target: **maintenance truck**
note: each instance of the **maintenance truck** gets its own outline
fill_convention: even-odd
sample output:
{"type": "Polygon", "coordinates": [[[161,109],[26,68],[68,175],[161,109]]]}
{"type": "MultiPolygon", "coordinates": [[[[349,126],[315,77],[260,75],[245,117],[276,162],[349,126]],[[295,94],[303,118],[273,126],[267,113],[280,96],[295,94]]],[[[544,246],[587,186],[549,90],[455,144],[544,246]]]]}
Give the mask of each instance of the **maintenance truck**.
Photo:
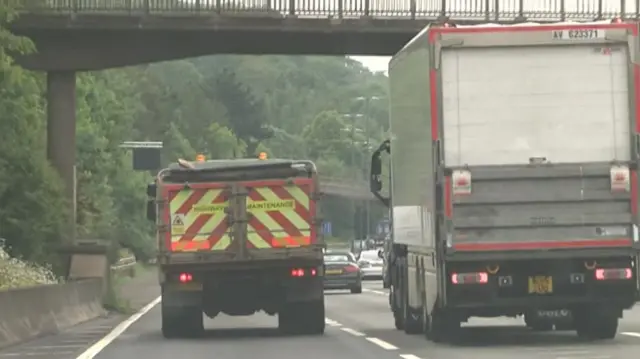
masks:
{"type": "Polygon", "coordinates": [[[268,159],[261,155],[261,159],[207,160],[201,157],[195,162],[180,160],[159,172],[154,182],[148,185],[147,217],[157,224],[159,280],[161,288],[162,333],[166,338],[195,336],[203,332],[203,313],[212,318],[221,313],[232,316],[246,316],[261,311],[278,316],[278,329],[287,334],[323,334],[325,327],[323,285],[324,271],[323,258],[324,240],[318,228],[317,208],[320,191],[316,167],[311,161],[268,159]]]}
{"type": "Polygon", "coordinates": [[[451,342],[460,338],[460,325],[470,317],[523,316],[528,327],[540,330],[552,329],[558,318],[571,319],[555,329],[575,329],[580,337],[591,339],[614,338],[622,312],[635,304],[638,288],[638,163],[640,155],[640,57],[637,25],[611,21],[584,23],[455,26],[444,24],[425,28],[391,59],[389,66],[390,90],[390,137],[372,155],[370,184],[373,194],[391,208],[393,242],[389,258],[390,303],[397,328],[409,333],[424,333],[429,340],[451,342]],[[388,152],[390,160],[390,195],[382,195],[382,154],[388,152]]]}

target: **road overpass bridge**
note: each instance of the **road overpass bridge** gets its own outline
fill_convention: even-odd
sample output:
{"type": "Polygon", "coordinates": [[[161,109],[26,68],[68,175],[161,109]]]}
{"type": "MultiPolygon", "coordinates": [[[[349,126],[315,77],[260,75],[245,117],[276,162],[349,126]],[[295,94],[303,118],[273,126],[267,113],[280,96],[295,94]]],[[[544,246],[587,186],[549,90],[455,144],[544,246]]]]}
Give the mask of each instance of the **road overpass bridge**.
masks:
{"type": "MultiPolygon", "coordinates": [[[[19,63],[29,69],[47,71],[48,155],[52,164],[59,172],[66,186],[69,202],[74,204],[75,132],[75,72],[214,54],[260,54],[391,55],[428,23],[450,20],[458,23],[471,24],[491,22],[512,23],[525,21],[552,22],[566,20],[590,20],[615,17],[638,19],[639,10],[635,0],[558,0],[546,2],[509,0],[233,0],[24,0],[20,9],[20,18],[9,26],[14,33],[30,37],[39,49],[36,53],[16,58],[19,63]]],[[[327,190],[353,195],[362,191],[349,189],[342,183],[326,183],[327,190]]]]}

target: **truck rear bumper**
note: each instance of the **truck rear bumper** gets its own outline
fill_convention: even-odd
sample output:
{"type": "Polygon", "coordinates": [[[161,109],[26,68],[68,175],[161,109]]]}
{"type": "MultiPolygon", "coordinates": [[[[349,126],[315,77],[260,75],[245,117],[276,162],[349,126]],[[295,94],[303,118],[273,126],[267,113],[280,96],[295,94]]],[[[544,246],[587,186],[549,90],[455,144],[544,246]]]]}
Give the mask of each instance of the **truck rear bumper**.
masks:
{"type": "Polygon", "coordinates": [[[484,309],[518,314],[531,309],[568,309],[596,305],[606,306],[612,308],[628,309],[635,304],[637,291],[637,278],[631,258],[622,256],[587,260],[577,258],[516,260],[464,262],[448,263],[447,306],[453,308],[484,309]],[[617,274],[623,274],[619,277],[604,277],[596,274],[604,269],[613,271],[617,274]],[[475,278],[483,278],[474,282],[475,278]]]}

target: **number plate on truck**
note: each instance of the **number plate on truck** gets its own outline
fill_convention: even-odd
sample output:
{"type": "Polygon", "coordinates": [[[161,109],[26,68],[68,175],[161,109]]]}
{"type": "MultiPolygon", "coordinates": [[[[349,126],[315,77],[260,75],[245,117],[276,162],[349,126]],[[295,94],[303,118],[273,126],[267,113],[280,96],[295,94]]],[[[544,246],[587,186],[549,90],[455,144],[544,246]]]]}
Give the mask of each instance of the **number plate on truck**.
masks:
{"type": "Polygon", "coordinates": [[[335,275],[343,273],[341,269],[329,269],[328,271],[327,269],[325,273],[329,275],[335,275]]]}
{"type": "Polygon", "coordinates": [[[529,294],[548,294],[553,292],[553,284],[552,277],[548,276],[535,276],[529,277],[528,284],[528,290],[529,294]]]}

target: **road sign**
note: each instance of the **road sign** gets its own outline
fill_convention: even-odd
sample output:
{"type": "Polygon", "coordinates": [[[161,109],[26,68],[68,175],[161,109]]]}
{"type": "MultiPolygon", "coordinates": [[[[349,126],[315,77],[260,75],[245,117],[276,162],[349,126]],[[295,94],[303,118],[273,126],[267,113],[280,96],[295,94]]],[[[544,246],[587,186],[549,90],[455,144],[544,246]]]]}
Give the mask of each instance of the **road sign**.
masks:
{"type": "Polygon", "coordinates": [[[323,222],[323,224],[322,228],[323,234],[328,235],[332,235],[332,223],[330,222],[323,222]]]}

